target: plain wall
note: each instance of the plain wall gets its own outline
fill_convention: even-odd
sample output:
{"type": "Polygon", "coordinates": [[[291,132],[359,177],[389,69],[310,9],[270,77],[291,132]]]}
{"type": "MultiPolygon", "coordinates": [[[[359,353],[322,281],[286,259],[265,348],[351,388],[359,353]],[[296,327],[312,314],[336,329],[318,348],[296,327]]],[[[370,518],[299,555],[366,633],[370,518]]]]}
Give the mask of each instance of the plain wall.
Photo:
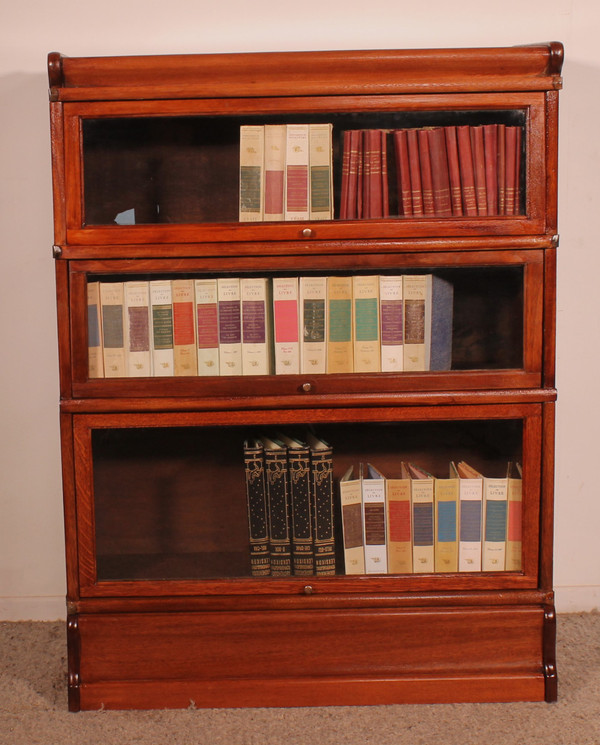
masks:
{"type": "Polygon", "coordinates": [[[0,259],[2,290],[0,321],[0,405],[0,619],[52,619],[64,616],[64,555],[58,421],[58,396],[51,187],[46,65],[47,52],[58,51],[71,56],[335,49],[496,46],[559,40],[566,44],[565,87],[561,97],[558,317],[557,377],[559,392],[557,427],[555,580],[558,611],[589,610],[600,604],[600,564],[597,537],[600,511],[595,469],[598,464],[598,403],[595,395],[599,349],[598,342],[600,246],[593,229],[598,210],[598,143],[600,46],[597,42],[600,4],[595,0],[507,0],[498,4],[482,4],[480,0],[412,2],[372,0],[368,2],[308,0],[298,5],[267,0],[221,2],[109,0],[96,4],[70,0],[22,0],[20,4],[4,3],[0,13],[0,93],[2,101],[0,151],[0,259]]]}

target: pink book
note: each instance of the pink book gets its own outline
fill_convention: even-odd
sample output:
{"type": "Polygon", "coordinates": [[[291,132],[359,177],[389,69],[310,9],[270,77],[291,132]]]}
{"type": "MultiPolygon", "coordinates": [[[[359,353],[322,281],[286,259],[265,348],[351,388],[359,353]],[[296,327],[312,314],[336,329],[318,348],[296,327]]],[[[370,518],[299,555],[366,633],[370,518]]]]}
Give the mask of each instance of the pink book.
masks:
{"type": "Polygon", "coordinates": [[[298,277],[284,278],[275,277],[272,282],[273,298],[274,357],[276,374],[298,374],[300,370],[299,316],[298,277]]]}

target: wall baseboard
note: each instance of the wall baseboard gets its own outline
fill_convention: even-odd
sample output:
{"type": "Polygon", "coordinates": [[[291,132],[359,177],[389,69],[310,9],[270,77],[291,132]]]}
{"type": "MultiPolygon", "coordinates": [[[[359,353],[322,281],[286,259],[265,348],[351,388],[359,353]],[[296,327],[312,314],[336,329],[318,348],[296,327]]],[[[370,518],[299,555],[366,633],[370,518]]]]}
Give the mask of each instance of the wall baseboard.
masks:
{"type": "MultiPolygon", "coordinates": [[[[66,616],[66,602],[64,596],[27,596],[23,597],[0,597],[0,621],[43,621],[64,620],[66,616]]],[[[555,588],[556,600],[557,613],[586,612],[600,609],[600,586],[560,586],[555,588]]]]}

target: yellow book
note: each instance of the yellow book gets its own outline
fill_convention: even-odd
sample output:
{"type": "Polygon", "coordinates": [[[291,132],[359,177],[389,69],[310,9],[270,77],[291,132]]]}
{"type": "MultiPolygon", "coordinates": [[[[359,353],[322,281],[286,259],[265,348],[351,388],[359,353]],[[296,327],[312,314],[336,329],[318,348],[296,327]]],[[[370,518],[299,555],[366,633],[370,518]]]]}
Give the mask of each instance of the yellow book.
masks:
{"type": "Polygon", "coordinates": [[[459,491],[459,478],[436,478],[434,486],[435,520],[435,543],[434,547],[436,572],[458,572],[458,513],[459,491]]]}
{"type": "Polygon", "coordinates": [[[508,489],[507,498],[508,504],[507,537],[506,557],[505,566],[506,571],[521,571],[522,567],[522,472],[520,464],[516,463],[510,463],[508,467],[508,489]]]}
{"type": "Polygon", "coordinates": [[[411,517],[411,483],[409,478],[406,474],[403,478],[387,478],[386,503],[387,530],[388,542],[388,572],[392,574],[399,574],[412,573],[413,569],[411,517]]]}
{"type": "Polygon", "coordinates": [[[97,281],[87,283],[87,313],[88,341],[88,376],[90,379],[95,378],[104,378],[104,372],[101,314],[100,291],[100,283],[97,281]]]}
{"type": "Polygon", "coordinates": [[[354,349],[354,372],[380,372],[381,366],[381,357],[379,311],[379,275],[354,275],[353,280],[354,349]]]}
{"type": "Polygon", "coordinates": [[[362,494],[361,478],[354,478],[354,470],[352,465],[341,479],[339,484],[344,548],[345,573],[349,575],[365,573],[365,557],[363,539],[362,494]]]}
{"type": "Polygon", "coordinates": [[[352,335],[353,323],[352,298],[352,277],[346,276],[329,276],[327,283],[327,373],[353,373],[353,339],[352,335]]]}

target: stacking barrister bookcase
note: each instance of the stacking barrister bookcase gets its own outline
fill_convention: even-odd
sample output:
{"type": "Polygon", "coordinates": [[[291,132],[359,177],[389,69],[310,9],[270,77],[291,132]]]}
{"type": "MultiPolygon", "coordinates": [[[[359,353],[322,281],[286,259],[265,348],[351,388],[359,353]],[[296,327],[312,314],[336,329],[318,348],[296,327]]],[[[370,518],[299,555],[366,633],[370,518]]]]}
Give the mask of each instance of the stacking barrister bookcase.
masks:
{"type": "Polygon", "coordinates": [[[51,53],[49,67],[60,374],[60,402],[68,590],[69,705],[71,709],[331,705],[557,699],[552,575],[554,435],[555,277],[557,238],[557,118],[563,46],[551,43],[510,48],[73,58],[51,53]],[[303,515],[295,477],[307,476],[303,515]],[[291,461],[305,452],[305,470],[291,461]]]}

